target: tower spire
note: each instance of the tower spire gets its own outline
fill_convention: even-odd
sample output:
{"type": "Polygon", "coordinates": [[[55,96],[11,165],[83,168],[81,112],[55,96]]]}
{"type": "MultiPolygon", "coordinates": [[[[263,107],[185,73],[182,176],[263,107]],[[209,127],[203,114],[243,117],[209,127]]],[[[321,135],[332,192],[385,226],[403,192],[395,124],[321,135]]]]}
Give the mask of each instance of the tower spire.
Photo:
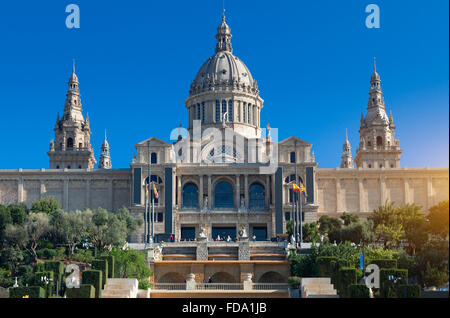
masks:
{"type": "Polygon", "coordinates": [[[343,145],[343,150],[341,163],[340,167],[343,168],[354,168],[352,156],[351,147],[348,137],[347,128],[346,129],[345,141],[343,145]]]}
{"type": "Polygon", "coordinates": [[[101,149],[101,153],[100,155],[98,168],[101,169],[111,169],[112,167],[110,154],[109,149],[109,144],[107,140],[106,128],[105,130],[105,138],[102,144],[101,149]]]}
{"type": "Polygon", "coordinates": [[[216,39],[217,39],[217,43],[215,51],[216,53],[220,52],[225,51],[232,53],[232,49],[231,40],[232,36],[230,27],[226,24],[225,8],[223,8],[222,13],[222,22],[219,26],[217,30],[216,39]]]}

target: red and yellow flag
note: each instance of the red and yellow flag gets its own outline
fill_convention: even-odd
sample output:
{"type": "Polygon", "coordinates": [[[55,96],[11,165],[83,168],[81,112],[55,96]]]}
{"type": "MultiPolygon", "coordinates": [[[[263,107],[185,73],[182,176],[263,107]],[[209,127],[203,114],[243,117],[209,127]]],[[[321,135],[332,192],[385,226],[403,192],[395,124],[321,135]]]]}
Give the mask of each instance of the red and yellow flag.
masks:
{"type": "Polygon", "coordinates": [[[307,192],[305,187],[302,182],[300,185],[300,192],[304,194],[305,197],[307,197],[307,192]]]}
{"type": "Polygon", "coordinates": [[[296,192],[301,192],[301,188],[294,182],[293,183],[293,191],[296,192]]]}
{"type": "Polygon", "coordinates": [[[157,200],[159,196],[159,195],[156,188],[155,184],[153,182],[153,185],[152,183],[154,196],[157,200]]]}

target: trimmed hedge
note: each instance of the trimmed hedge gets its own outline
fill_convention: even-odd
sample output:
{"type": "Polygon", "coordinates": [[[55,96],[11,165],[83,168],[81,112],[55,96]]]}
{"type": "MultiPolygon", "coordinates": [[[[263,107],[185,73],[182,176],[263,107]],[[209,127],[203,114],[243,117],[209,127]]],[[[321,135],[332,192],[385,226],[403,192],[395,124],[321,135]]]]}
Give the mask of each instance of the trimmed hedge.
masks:
{"type": "Polygon", "coordinates": [[[52,271],[44,271],[42,272],[36,272],[34,275],[34,284],[35,286],[39,286],[44,288],[46,292],[45,295],[47,298],[53,295],[54,285],[55,287],[54,272],[52,271]],[[45,276],[48,280],[49,278],[49,282],[48,284],[40,279],[45,276]]]}
{"type": "Polygon", "coordinates": [[[38,286],[31,286],[29,287],[22,287],[10,288],[9,290],[10,294],[9,298],[22,298],[27,295],[31,298],[45,298],[45,291],[42,287],[38,286]]]}
{"type": "Polygon", "coordinates": [[[348,289],[348,293],[350,298],[370,298],[370,292],[369,287],[368,289],[366,285],[356,284],[352,284],[354,285],[350,285],[348,289]]]}
{"type": "Polygon", "coordinates": [[[288,279],[288,283],[290,288],[297,289],[301,288],[300,287],[301,281],[301,277],[294,276],[290,276],[288,279]]]}
{"type": "Polygon", "coordinates": [[[397,268],[397,260],[393,259],[375,259],[370,262],[371,264],[375,264],[381,269],[397,268]]]}
{"type": "Polygon", "coordinates": [[[108,276],[108,264],[107,260],[101,259],[96,259],[91,262],[93,271],[94,270],[98,270],[102,271],[102,290],[107,282],[108,276]]]}
{"type": "Polygon", "coordinates": [[[103,259],[107,261],[108,265],[108,278],[114,278],[114,261],[115,263],[114,256],[112,255],[108,255],[104,256],[101,256],[100,259],[103,259]]]}
{"type": "Polygon", "coordinates": [[[336,284],[338,267],[339,266],[337,257],[317,257],[317,264],[320,278],[321,277],[330,277],[333,284],[336,284]]]}
{"type": "Polygon", "coordinates": [[[348,298],[349,296],[349,286],[356,284],[357,280],[357,276],[356,269],[352,268],[348,268],[344,267],[339,270],[338,279],[337,290],[338,288],[339,296],[342,298],[348,298]]]}
{"type": "Polygon", "coordinates": [[[45,267],[44,263],[37,263],[35,268],[35,272],[41,272],[45,271],[45,267]]]}
{"type": "Polygon", "coordinates": [[[80,288],[67,288],[66,290],[66,294],[67,298],[95,298],[96,294],[96,290],[95,287],[89,284],[80,284],[80,288]]]}
{"type": "Polygon", "coordinates": [[[89,284],[95,287],[95,297],[97,298],[101,298],[102,288],[102,275],[103,277],[102,271],[98,270],[87,270],[82,272],[82,283],[85,284],[89,284]]]}
{"type": "Polygon", "coordinates": [[[380,269],[380,296],[384,298],[394,298],[403,297],[402,295],[398,295],[398,286],[404,286],[405,282],[407,283],[408,279],[408,270],[391,268],[392,269],[380,269]],[[399,278],[401,278],[395,284],[393,281],[389,281],[389,276],[393,276],[399,278]]]}
{"type": "MultiPolygon", "coordinates": [[[[421,287],[418,285],[407,285],[406,288],[406,298],[420,298],[421,296],[421,287]]],[[[397,294],[399,297],[400,298],[404,298],[405,294],[404,286],[399,285],[398,287],[397,285],[397,294]]]]}
{"type": "Polygon", "coordinates": [[[56,278],[59,282],[59,287],[60,289],[63,285],[64,275],[65,275],[64,266],[63,262],[59,261],[45,261],[44,264],[45,271],[53,271],[55,278],[55,279],[54,283],[56,287],[56,278]]]}

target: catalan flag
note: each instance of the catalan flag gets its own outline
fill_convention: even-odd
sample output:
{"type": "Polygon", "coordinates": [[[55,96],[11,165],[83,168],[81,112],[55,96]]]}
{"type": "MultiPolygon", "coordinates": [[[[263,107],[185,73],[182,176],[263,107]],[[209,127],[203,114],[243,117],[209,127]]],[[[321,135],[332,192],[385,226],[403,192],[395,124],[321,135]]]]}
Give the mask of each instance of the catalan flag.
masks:
{"type": "Polygon", "coordinates": [[[159,195],[157,191],[156,187],[154,183],[152,183],[153,189],[153,193],[155,198],[158,199],[159,195]]]}
{"type": "Polygon", "coordinates": [[[146,184],[145,187],[145,194],[148,195],[148,184],[146,184]]]}
{"type": "Polygon", "coordinates": [[[304,194],[305,198],[308,196],[307,193],[305,186],[304,187],[303,183],[300,183],[300,192],[304,194]]]}
{"type": "Polygon", "coordinates": [[[294,182],[293,183],[293,191],[296,192],[301,192],[301,188],[294,182]]]}

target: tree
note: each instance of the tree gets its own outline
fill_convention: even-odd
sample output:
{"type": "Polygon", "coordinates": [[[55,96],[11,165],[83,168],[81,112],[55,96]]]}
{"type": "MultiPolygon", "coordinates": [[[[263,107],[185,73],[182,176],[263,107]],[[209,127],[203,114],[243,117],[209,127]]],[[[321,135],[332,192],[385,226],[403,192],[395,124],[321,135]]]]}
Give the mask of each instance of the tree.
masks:
{"type": "Polygon", "coordinates": [[[415,204],[408,204],[399,208],[399,213],[401,217],[402,221],[402,225],[404,229],[404,238],[408,241],[408,246],[407,248],[411,255],[415,254],[417,249],[419,251],[428,240],[428,226],[427,221],[424,214],[420,213],[421,207],[415,204]]]}
{"type": "Polygon", "coordinates": [[[339,217],[344,221],[344,225],[347,226],[351,224],[352,223],[357,223],[359,221],[359,217],[356,215],[345,212],[339,217]]]}
{"type": "Polygon", "coordinates": [[[25,204],[21,203],[22,204],[13,204],[8,206],[8,208],[10,212],[12,218],[13,224],[22,224],[24,223],[28,213],[28,209],[25,204]]]}
{"type": "Polygon", "coordinates": [[[50,198],[42,198],[38,201],[37,201],[32,204],[31,212],[36,213],[42,213],[51,214],[56,211],[60,209],[60,207],[58,203],[53,197],[48,197],[50,198]]]}
{"type": "Polygon", "coordinates": [[[342,221],[339,219],[327,216],[328,215],[324,215],[320,217],[319,222],[319,232],[323,235],[327,235],[334,230],[339,229],[342,227],[342,221]]]}
{"type": "Polygon", "coordinates": [[[23,225],[16,224],[16,225],[9,224],[5,231],[5,237],[12,243],[21,248],[26,249],[30,253],[36,263],[37,257],[36,250],[42,238],[43,238],[49,233],[50,229],[49,219],[48,215],[41,213],[36,213],[28,216],[25,221],[23,225]]]}
{"type": "Polygon", "coordinates": [[[448,271],[444,270],[443,268],[433,267],[429,264],[431,263],[426,263],[426,266],[423,279],[425,287],[434,287],[439,288],[444,286],[448,284],[449,278],[448,271]]]}
{"type": "Polygon", "coordinates": [[[136,231],[141,227],[143,223],[143,219],[142,217],[138,218],[133,217],[130,213],[128,209],[124,207],[121,207],[115,214],[119,220],[126,223],[127,231],[128,235],[136,231]]]}
{"type": "Polygon", "coordinates": [[[89,217],[87,214],[80,211],[73,212],[59,211],[59,210],[55,212],[54,211],[50,222],[52,227],[51,231],[54,237],[58,242],[67,244],[70,251],[70,255],[73,255],[75,247],[82,242],[83,238],[86,237],[88,228],[89,221],[89,217]]]}
{"type": "Polygon", "coordinates": [[[5,229],[8,224],[12,224],[12,219],[11,214],[9,210],[6,206],[2,205],[0,205],[0,246],[3,241],[3,237],[5,229]]]}
{"type": "Polygon", "coordinates": [[[444,239],[449,236],[449,200],[438,203],[440,204],[434,206],[429,209],[429,213],[427,216],[429,223],[429,227],[432,234],[439,236],[444,239]]]}
{"type": "Polygon", "coordinates": [[[302,237],[304,242],[310,242],[315,243],[320,241],[320,235],[318,230],[318,226],[317,222],[309,222],[311,223],[307,223],[303,224],[302,229],[302,237]]]}
{"type": "Polygon", "coordinates": [[[290,238],[293,234],[293,220],[288,220],[286,223],[286,232],[290,238]]]}
{"type": "Polygon", "coordinates": [[[373,221],[374,227],[375,237],[376,241],[383,243],[385,247],[398,245],[405,233],[402,222],[402,217],[401,217],[399,209],[395,207],[393,202],[386,201],[384,205],[378,207],[378,209],[374,210],[372,214],[369,219],[373,221]]]}
{"type": "Polygon", "coordinates": [[[88,221],[88,236],[91,242],[97,249],[102,250],[107,246],[125,242],[127,234],[127,225],[124,221],[120,220],[117,216],[113,214],[109,214],[105,209],[99,208],[93,211],[88,210],[84,213],[91,213],[90,223],[88,221]]]}

